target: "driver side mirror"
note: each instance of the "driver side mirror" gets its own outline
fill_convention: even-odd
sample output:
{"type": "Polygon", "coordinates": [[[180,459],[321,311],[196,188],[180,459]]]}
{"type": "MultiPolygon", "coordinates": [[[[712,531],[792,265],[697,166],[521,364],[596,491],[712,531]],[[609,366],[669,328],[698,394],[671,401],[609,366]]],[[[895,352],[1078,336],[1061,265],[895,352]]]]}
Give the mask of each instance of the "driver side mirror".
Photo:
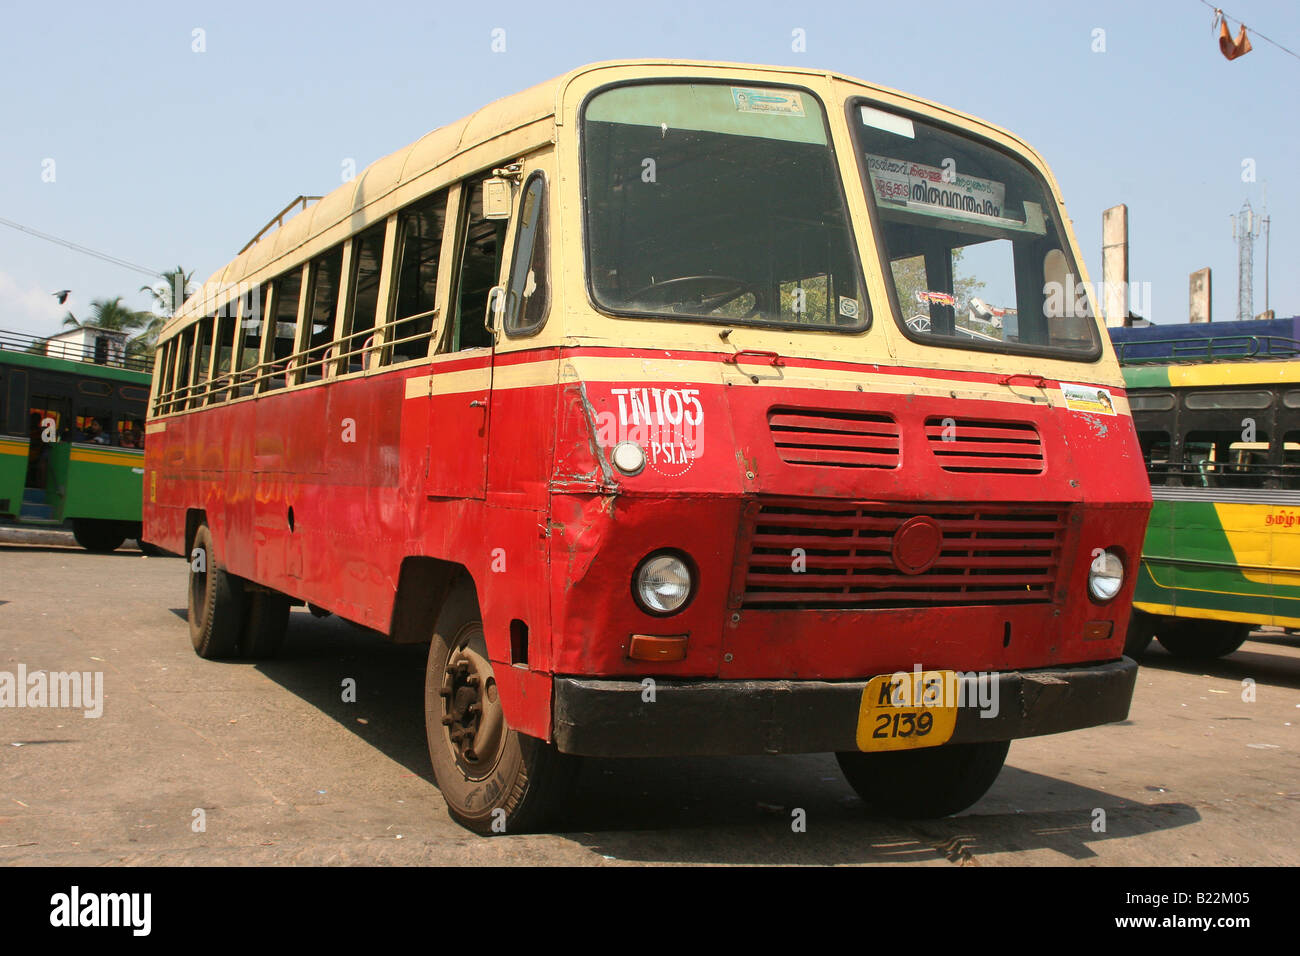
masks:
{"type": "Polygon", "coordinates": [[[510,181],[502,177],[492,177],[483,181],[483,217],[488,220],[506,220],[510,219],[511,203],[511,188],[510,181]]]}

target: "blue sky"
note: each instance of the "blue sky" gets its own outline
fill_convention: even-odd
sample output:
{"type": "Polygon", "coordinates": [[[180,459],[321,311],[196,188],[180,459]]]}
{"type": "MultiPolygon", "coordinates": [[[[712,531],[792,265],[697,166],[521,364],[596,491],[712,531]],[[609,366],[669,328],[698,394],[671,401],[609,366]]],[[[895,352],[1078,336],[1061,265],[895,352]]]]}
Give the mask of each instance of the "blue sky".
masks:
{"type": "MultiPolygon", "coordinates": [[[[4,0],[0,52],[0,216],[155,269],[182,264],[201,280],[225,263],[277,210],[299,193],[323,193],[339,185],[344,162],[363,166],[490,101],[586,62],[622,57],[686,57],[806,66],[839,71],[937,100],[1012,129],[1033,144],[1053,166],[1093,278],[1100,279],[1101,214],[1122,201],[1130,207],[1130,279],[1150,283],[1150,317],[1159,322],[1186,322],[1188,272],[1205,265],[1213,268],[1215,319],[1236,318],[1236,255],[1229,217],[1247,199],[1272,215],[1271,305],[1279,315],[1300,314],[1300,190],[1299,60],[1256,38],[1253,52],[1229,64],[1218,52],[1209,10],[1197,0],[1092,3],[954,2],[689,3],[367,3],[27,4],[4,0]],[[491,52],[492,29],[505,29],[506,52],[491,52]],[[794,29],[806,31],[806,53],[791,50],[794,29]],[[1241,181],[1245,159],[1254,159],[1256,183],[1241,181]],[[1105,52],[1093,52],[1095,29],[1105,30],[1105,52]],[[203,30],[206,52],[193,52],[195,29],[203,30]],[[53,159],[54,182],[41,180],[53,159]]],[[[122,295],[133,308],[147,308],[149,297],[136,291],[149,278],[0,226],[0,329],[52,334],[64,311],[49,294],[70,287],[70,307],[81,316],[91,299],[122,295]]],[[[1227,13],[1300,53],[1300,3],[1230,0],[1227,13]]],[[[1257,245],[1255,309],[1264,310],[1263,244],[1257,245]]]]}

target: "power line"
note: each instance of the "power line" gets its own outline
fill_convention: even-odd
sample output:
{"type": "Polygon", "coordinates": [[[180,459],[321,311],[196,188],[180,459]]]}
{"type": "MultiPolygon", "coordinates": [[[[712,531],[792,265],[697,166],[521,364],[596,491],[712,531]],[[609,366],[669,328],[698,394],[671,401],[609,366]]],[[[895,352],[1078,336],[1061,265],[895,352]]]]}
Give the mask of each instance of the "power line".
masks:
{"type": "Polygon", "coordinates": [[[1277,42],[1264,35],[1257,30],[1247,25],[1242,21],[1229,15],[1223,10],[1207,0],[1199,0],[1202,4],[1226,20],[1238,23],[1239,26],[1246,27],[1250,35],[1267,42],[1295,58],[1300,60],[1300,54],[1277,42]]]}
{"type": "Polygon", "coordinates": [[[93,257],[109,263],[147,275],[153,278],[166,278],[163,272],[147,268],[110,254],[101,252],[68,240],[57,237],[0,217],[0,225],[4,225],[27,234],[58,244],[67,248],[93,257]]]}

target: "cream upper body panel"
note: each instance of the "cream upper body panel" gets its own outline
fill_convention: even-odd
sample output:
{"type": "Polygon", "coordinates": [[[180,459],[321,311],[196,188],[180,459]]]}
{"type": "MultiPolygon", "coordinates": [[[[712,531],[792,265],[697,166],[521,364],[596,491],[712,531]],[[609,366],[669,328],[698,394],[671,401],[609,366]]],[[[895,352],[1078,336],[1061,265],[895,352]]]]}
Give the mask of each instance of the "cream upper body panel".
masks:
{"type": "Polygon", "coordinates": [[[520,338],[500,337],[498,350],[510,351],[562,344],[699,352],[762,351],[808,359],[986,373],[1040,375],[1050,379],[1087,382],[1122,389],[1123,380],[1108,337],[1099,325],[1101,356],[1095,361],[996,353],[938,346],[908,339],[895,321],[845,112],[846,102],[855,97],[965,129],[1016,155],[1044,178],[1083,283],[1089,280],[1057,184],[1043,160],[1021,140],[1003,129],[917,97],[837,74],[802,69],[694,61],[659,60],[594,63],[487,106],[471,116],[431,132],[408,147],[382,159],[257,242],[211,278],[210,285],[230,288],[216,298],[192,297],[163,331],[163,338],[236,295],[235,288],[263,283],[385,218],[421,196],[508,159],[524,159],[524,174],[538,168],[547,174],[551,297],[548,321],[537,334],[520,338]],[[824,105],[852,231],[861,263],[871,322],[864,332],[824,331],[739,326],[723,338],[724,324],[610,316],[596,309],[586,285],[579,112],[588,96],[609,84],[666,79],[699,79],[796,86],[813,93],[824,105]]]}
{"type": "Polygon", "coordinates": [[[1102,353],[1096,361],[983,352],[916,342],[904,335],[894,320],[880,258],[876,251],[867,196],[863,189],[844,111],[849,100],[858,97],[968,130],[1023,159],[1046,182],[1084,283],[1089,280],[1055,180],[1040,156],[1013,134],[977,119],[903,93],[832,73],[735,64],[658,61],[654,62],[597,64],[570,75],[561,95],[558,123],[570,131],[556,139],[561,178],[558,255],[580,257],[557,272],[563,287],[565,333],[569,341],[590,345],[720,352],[754,350],[812,359],[874,363],[970,372],[1041,375],[1049,379],[1086,382],[1123,389],[1123,379],[1107,334],[1098,326],[1102,353]],[[870,328],[861,332],[798,330],[741,326],[733,328],[724,342],[719,335],[726,320],[712,324],[611,316],[599,313],[590,299],[583,260],[580,113],[586,98],[609,84],[674,79],[734,80],[739,83],[793,85],[813,92],[824,106],[864,275],[871,316],[870,328]]]}

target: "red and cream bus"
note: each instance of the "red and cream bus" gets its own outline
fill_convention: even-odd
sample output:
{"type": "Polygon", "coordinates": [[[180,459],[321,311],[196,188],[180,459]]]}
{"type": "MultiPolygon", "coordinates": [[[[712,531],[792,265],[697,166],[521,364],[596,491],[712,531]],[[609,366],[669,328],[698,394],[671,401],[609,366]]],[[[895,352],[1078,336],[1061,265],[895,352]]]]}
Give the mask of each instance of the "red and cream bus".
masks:
{"type": "Polygon", "coordinates": [[[163,333],[148,425],[145,537],[190,557],[190,633],[198,654],[213,658],[274,654],[293,605],[311,604],[405,643],[430,643],[425,688],[426,733],[435,776],[453,817],[479,831],[540,827],[563,798],[578,757],[836,752],[849,781],[872,809],[905,816],[947,815],[973,804],[998,776],[1011,739],[1093,726],[1126,717],[1136,671],[1122,651],[1150,495],[1118,365],[1084,294],[1088,279],[1055,181],[1036,153],[1008,131],[914,97],[827,72],[677,60],[588,65],[431,132],[262,235],[186,303],[163,333]]]}

